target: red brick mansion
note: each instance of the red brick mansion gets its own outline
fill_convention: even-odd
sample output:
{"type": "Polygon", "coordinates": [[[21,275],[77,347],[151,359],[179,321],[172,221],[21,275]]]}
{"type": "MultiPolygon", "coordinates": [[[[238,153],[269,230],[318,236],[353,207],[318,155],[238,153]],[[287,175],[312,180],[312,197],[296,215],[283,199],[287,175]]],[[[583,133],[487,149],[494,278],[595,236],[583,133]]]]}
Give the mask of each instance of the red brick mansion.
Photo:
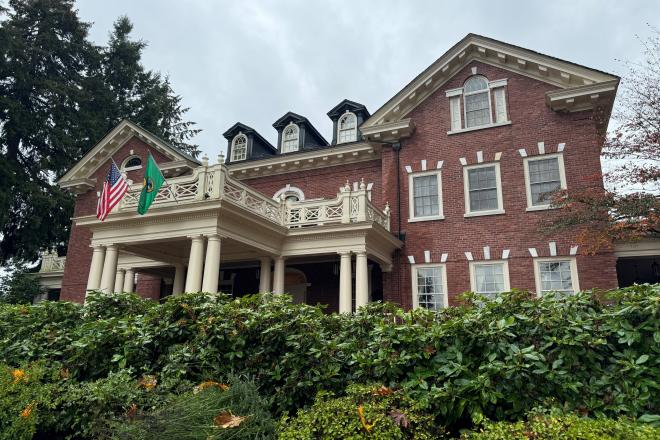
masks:
{"type": "Polygon", "coordinates": [[[272,124],[278,135],[275,146],[248,125],[238,122],[224,133],[228,146],[226,157],[194,159],[128,120],[123,122],[91,149],[58,183],[76,194],[75,215],[66,259],[47,253],[43,262],[54,270],[42,270],[42,282],[59,291],[62,300],[83,301],[88,290],[134,291],[153,299],[189,291],[227,292],[236,296],[264,291],[291,293],[297,302],[328,304],[328,311],[348,312],[370,301],[388,300],[410,307],[442,308],[454,304],[458,294],[470,290],[490,295],[513,288],[571,293],[581,289],[617,287],[617,250],[584,256],[573,233],[546,234],[540,221],[558,216],[547,199],[553,190],[594,185],[588,177],[601,172],[600,152],[620,79],[614,75],[470,33],[373,113],[360,103],[344,99],[327,113],[332,125],[332,139],[325,139],[306,117],[289,111],[272,124]],[[95,217],[97,196],[113,159],[133,183],[129,192],[103,223],[95,217]],[[162,188],[149,212],[142,217],[135,211],[148,151],[154,156],[169,185],[162,188]]]}

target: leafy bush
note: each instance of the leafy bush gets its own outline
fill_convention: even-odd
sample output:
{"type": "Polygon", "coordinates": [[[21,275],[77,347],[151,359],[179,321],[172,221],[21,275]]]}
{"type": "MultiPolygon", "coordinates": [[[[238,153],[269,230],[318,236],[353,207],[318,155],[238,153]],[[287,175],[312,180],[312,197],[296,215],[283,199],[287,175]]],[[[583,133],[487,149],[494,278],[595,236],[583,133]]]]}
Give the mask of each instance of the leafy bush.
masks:
{"type": "Polygon", "coordinates": [[[279,440],[297,440],[323,438],[350,439],[372,438],[377,439],[437,439],[444,438],[444,433],[435,427],[433,417],[420,410],[412,399],[399,390],[395,391],[383,386],[352,385],[348,387],[346,397],[336,397],[331,393],[321,392],[310,409],[299,410],[295,417],[284,416],[280,422],[279,440]]]}
{"type": "Polygon", "coordinates": [[[38,366],[30,368],[11,368],[2,364],[0,368],[0,440],[16,440],[31,439],[36,431],[37,419],[37,414],[44,402],[41,380],[44,371],[38,366]]]}
{"type": "Polygon", "coordinates": [[[529,421],[488,423],[480,432],[465,433],[460,439],[467,440],[527,440],[532,439],[555,440],[657,440],[660,436],[660,430],[649,425],[637,424],[625,419],[614,420],[610,419],[594,419],[580,418],[574,415],[560,417],[546,416],[529,417],[529,421]]]}
{"type": "Polygon", "coordinates": [[[39,280],[34,271],[37,269],[30,269],[23,265],[3,268],[4,275],[0,276],[0,302],[12,304],[31,304],[35,297],[47,291],[40,285],[39,280]]]}
{"type": "MultiPolygon", "coordinates": [[[[390,304],[370,304],[355,315],[325,314],[321,307],[293,304],[287,295],[257,295],[235,299],[222,295],[189,294],[171,297],[161,305],[129,294],[91,295],[84,306],[47,302],[32,306],[0,305],[0,359],[13,367],[39,361],[54,371],[67,370],[71,379],[62,394],[79,392],[81,407],[85,405],[82,395],[95,395],[84,386],[101,386],[124,375],[133,386],[141,376],[157,376],[159,393],[171,393],[181,384],[225,377],[236,371],[253,378],[261,393],[270,398],[273,414],[292,412],[311,404],[319,391],[330,391],[340,398],[349,384],[381,383],[387,387],[400,388],[440,424],[455,432],[486,420],[519,420],[534,406],[556,406],[597,417],[649,417],[660,412],[660,286],[645,285],[612,291],[603,302],[601,292],[586,292],[572,296],[533,298],[525,292],[510,292],[490,301],[468,295],[463,305],[436,313],[424,310],[406,312],[390,304]]],[[[116,414],[123,414],[129,394],[112,403],[111,385],[107,385],[108,406],[116,414]]],[[[60,407],[60,418],[78,417],[77,409],[60,407]]]]}
{"type": "Polygon", "coordinates": [[[175,395],[169,400],[153,410],[139,413],[136,406],[128,415],[128,421],[115,422],[115,435],[119,438],[127,440],[190,440],[201,439],[210,440],[235,439],[274,439],[276,425],[267,409],[268,403],[258,394],[256,386],[251,382],[234,379],[227,385],[212,381],[206,381],[197,386],[194,391],[179,395],[175,395]]]}

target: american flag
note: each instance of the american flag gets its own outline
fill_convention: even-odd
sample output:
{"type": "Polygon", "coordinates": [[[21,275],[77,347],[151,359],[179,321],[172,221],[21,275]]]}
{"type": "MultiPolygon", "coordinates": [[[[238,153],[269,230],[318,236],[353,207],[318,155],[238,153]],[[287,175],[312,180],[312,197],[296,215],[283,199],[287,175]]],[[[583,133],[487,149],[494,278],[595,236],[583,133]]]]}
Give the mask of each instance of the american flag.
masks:
{"type": "Polygon", "coordinates": [[[106,179],[103,184],[103,188],[97,204],[97,218],[102,221],[106,219],[112,209],[124,196],[128,190],[128,184],[122,177],[120,172],[115,163],[113,162],[111,166],[106,179]]]}

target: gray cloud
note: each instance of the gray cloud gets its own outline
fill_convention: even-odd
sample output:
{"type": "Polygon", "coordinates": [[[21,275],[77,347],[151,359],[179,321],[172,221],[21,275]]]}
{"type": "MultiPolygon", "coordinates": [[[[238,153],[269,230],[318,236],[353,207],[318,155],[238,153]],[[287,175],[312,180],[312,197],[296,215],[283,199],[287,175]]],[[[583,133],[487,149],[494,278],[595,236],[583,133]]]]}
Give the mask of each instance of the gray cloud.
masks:
{"type": "Polygon", "coordinates": [[[503,1],[499,2],[395,1],[233,1],[115,0],[111,2],[80,0],[77,5],[83,20],[94,22],[91,38],[99,43],[105,42],[114,20],[121,14],[127,14],[135,24],[134,36],[150,43],[144,54],[144,62],[150,68],[169,75],[175,89],[191,109],[188,116],[204,130],[196,140],[211,158],[227,147],[221,134],[237,120],[252,126],[274,144],[277,137],[271,123],[290,110],[308,117],[325,137],[331,139],[331,124],[325,113],[345,97],[363,103],[373,112],[410,80],[470,31],[616,74],[624,73],[624,66],[616,60],[639,58],[641,47],[635,35],[646,36],[649,32],[646,23],[660,27],[660,1],[503,1]]]}

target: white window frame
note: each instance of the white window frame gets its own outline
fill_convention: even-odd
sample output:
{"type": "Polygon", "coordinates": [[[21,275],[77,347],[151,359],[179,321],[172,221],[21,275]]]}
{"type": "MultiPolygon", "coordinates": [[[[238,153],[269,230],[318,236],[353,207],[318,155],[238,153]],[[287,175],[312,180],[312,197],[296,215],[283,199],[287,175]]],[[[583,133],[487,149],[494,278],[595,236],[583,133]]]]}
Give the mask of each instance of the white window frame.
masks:
{"type": "Polygon", "coordinates": [[[483,75],[472,75],[464,81],[464,85],[470,80],[475,77],[478,76],[482,77],[486,82],[486,88],[482,89],[472,92],[466,92],[464,90],[462,96],[463,118],[465,129],[473,129],[480,128],[493,125],[493,112],[492,97],[488,79],[483,75]],[[474,95],[481,94],[486,93],[488,97],[489,122],[485,124],[478,125],[470,127],[467,127],[467,114],[466,97],[474,95]]]}
{"type": "Polygon", "coordinates": [[[248,139],[246,135],[241,132],[239,132],[232,140],[231,157],[230,162],[246,160],[247,159],[248,139]],[[237,158],[236,155],[236,149],[235,149],[237,141],[237,140],[241,138],[245,139],[244,147],[245,145],[244,153],[242,158],[237,158]]]}
{"type": "MultiPolygon", "coordinates": [[[[477,291],[476,274],[476,266],[483,265],[491,265],[500,264],[503,266],[504,288],[504,292],[511,290],[510,283],[509,273],[508,260],[481,260],[479,261],[471,261],[469,264],[470,280],[471,286],[471,290],[476,293],[481,293],[477,291]]],[[[488,294],[482,293],[484,296],[488,296],[488,294]]]]}
{"type": "Polygon", "coordinates": [[[287,184],[286,186],[276,191],[272,199],[278,202],[282,200],[282,194],[285,198],[289,196],[296,196],[298,199],[298,201],[304,201],[305,197],[304,192],[300,188],[287,184]]]}
{"type": "Polygon", "coordinates": [[[436,220],[440,220],[444,219],[442,185],[442,175],[441,170],[431,170],[423,172],[410,173],[408,182],[409,204],[409,217],[408,222],[415,222],[436,220]],[[418,177],[428,176],[429,175],[437,175],[438,204],[439,208],[437,215],[425,216],[415,216],[414,207],[414,179],[418,177]]]}
{"type": "Polygon", "coordinates": [[[295,152],[299,151],[300,147],[300,127],[292,122],[291,122],[282,130],[281,151],[283,153],[288,153],[295,152]],[[295,149],[285,151],[285,145],[287,141],[285,137],[285,133],[290,127],[295,127],[296,131],[296,142],[295,149]]]}
{"type": "Polygon", "coordinates": [[[464,94],[464,87],[447,90],[445,93],[448,98],[448,102],[450,109],[450,130],[446,133],[450,135],[496,127],[503,126],[511,124],[510,116],[508,111],[507,92],[507,78],[490,81],[486,78],[488,85],[490,112],[490,124],[471,127],[465,127],[466,121],[466,110],[464,94]],[[504,100],[503,104],[506,117],[506,121],[498,121],[493,119],[493,113],[495,105],[492,89],[503,88],[504,92],[504,100]],[[459,110],[457,123],[458,127],[452,126],[452,120],[454,116],[451,107],[453,98],[458,98],[459,104],[458,106],[459,110]]]}
{"type": "Polygon", "coordinates": [[[345,143],[356,142],[357,140],[357,129],[358,121],[357,117],[354,113],[347,110],[337,121],[337,144],[341,144],[345,143]],[[341,124],[343,119],[351,116],[355,119],[355,127],[351,129],[343,129],[342,131],[341,124]],[[353,131],[353,138],[350,140],[340,141],[340,135],[343,131],[353,131]]]}
{"type": "Polygon", "coordinates": [[[543,295],[541,281],[539,264],[543,262],[570,261],[572,287],[574,294],[580,291],[578,274],[577,261],[576,257],[572,256],[557,256],[555,257],[542,257],[534,258],[534,272],[536,288],[536,293],[539,297],[543,295]]]}
{"type": "Polygon", "coordinates": [[[524,166],[525,188],[526,191],[527,205],[526,211],[535,211],[542,210],[553,209],[551,202],[543,205],[533,205],[531,190],[531,185],[529,169],[529,163],[534,161],[555,158],[557,157],[560,180],[560,189],[564,190],[567,189],[565,170],[564,164],[563,153],[557,153],[553,154],[546,154],[523,158],[524,166]]]}
{"type": "Polygon", "coordinates": [[[500,162],[491,162],[473,165],[463,166],[464,195],[465,211],[464,217],[471,217],[504,214],[505,212],[503,202],[503,196],[500,166],[500,162]],[[498,209],[483,211],[471,211],[470,204],[469,180],[468,175],[469,170],[480,168],[492,167],[495,166],[498,205],[498,209]]]}
{"type": "Polygon", "coordinates": [[[120,170],[124,172],[135,170],[142,169],[142,160],[138,155],[132,154],[130,156],[125,159],[122,163],[120,170]],[[131,160],[135,158],[139,158],[141,162],[140,165],[128,167],[126,167],[126,164],[131,160]]]}
{"type": "Polygon", "coordinates": [[[412,303],[414,309],[420,308],[418,295],[417,272],[418,268],[440,268],[442,280],[443,298],[443,308],[448,308],[448,297],[446,269],[446,264],[442,263],[441,264],[431,263],[421,263],[419,264],[412,264],[411,267],[412,291],[412,303]]]}

